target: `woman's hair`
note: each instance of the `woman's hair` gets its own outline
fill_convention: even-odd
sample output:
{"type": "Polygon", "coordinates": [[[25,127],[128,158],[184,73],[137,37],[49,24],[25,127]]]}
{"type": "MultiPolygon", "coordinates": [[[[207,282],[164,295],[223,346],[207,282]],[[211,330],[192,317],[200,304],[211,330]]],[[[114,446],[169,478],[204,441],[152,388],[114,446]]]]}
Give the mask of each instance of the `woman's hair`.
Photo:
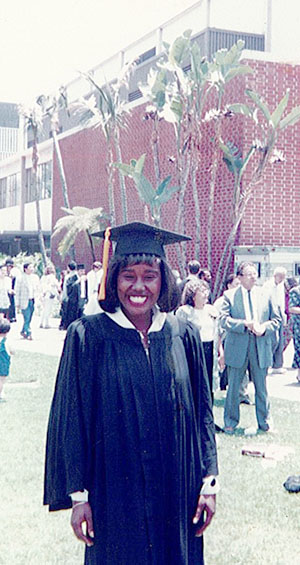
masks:
{"type": "Polygon", "coordinates": [[[294,277],[287,277],[285,283],[287,284],[285,284],[288,290],[289,290],[297,286],[298,286],[298,282],[296,278],[294,277]]]}
{"type": "Polygon", "coordinates": [[[207,292],[209,296],[210,290],[209,284],[204,280],[202,279],[196,280],[198,279],[194,280],[191,280],[186,283],[182,296],[182,304],[191,305],[189,306],[194,306],[194,298],[198,290],[202,291],[207,291],[207,292]]]}
{"type": "Polygon", "coordinates": [[[0,334],[5,334],[9,332],[10,330],[10,324],[9,320],[0,315],[0,334]]]}
{"type": "Polygon", "coordinates": [[[44,274],[46,275],[55,273],[55,269],[53,265],[52,264],[48,264],[45,268],[44,274]]]}
{"type": "Polygon", "coordinates": [[[123,256],[114,256],[109,266],[106,284],[106,298],[99,302],[102,309],[107,312],[114,313],[120,304],[117,291],[117,281],[120,271],[130,265],[134,265],[144,263],[152,266],[156,263],[160,267],[161,273],[161,290],[157,304],[162,312],[171,312],[178,306],[180,299],[180,292],[176,283],[176,280],[170,268],[164,259],[151,254],[134,254],[123,256]]]}

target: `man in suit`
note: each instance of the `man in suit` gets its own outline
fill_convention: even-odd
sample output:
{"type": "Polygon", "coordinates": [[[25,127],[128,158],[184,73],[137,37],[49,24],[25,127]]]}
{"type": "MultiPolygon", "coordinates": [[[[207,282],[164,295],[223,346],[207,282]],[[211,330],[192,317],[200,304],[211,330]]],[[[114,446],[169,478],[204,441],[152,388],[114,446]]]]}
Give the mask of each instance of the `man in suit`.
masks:
{"type": "Polygon", "coordinates": [[[220,314],[220,320],[221,326],[226,332],[224,349],[225,361],[228,372],[228,388],[224,412],[225,433],[232,434],[238,425],[240,416],[239,401],[239,395],[240,385],[248,368],[255,388],[255,398],[256,414],[259,430],[267,432],[270,428],[270,408],[266,385],[266,377],[268,369],[272,364],[272,335],[279,328],[280,320],[278,309],[272,302],[272,297],[260,291],[259,287],[255,286],[258,276],[256,266],[250,262],[243,262],[238,267],[237,274],[241,283],[239,287],[225,292],[223,303],[220,314]]]}
{"type": "Polygon", "coordinates": [[[31,263],[25,263],[23,266],[23,275],[17,278],[15,288],[15,307],[20,309],[22,313],[24,322],[21,332],[21,336],[25,339],[32,340],[31,327],[31,322],[35,305],[35,300],[38,296],[40,289],[40,283],[38,275],[34,271],[34,265],[31,263]]]}

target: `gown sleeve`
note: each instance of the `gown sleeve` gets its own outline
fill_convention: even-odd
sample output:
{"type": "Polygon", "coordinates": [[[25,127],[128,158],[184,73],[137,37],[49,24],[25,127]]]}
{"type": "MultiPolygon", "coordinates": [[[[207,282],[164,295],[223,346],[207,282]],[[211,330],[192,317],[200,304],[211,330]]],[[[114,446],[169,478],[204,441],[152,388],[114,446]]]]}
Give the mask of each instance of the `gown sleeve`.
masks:
{"type": "Polygon", "coordinates": [[[78,320],[71,324],[68,330],[59,366],[53,399],[50,412],[47,436],[44,493],[44,504],[49,505],[49,510],[57,510],[71,507],[70,493],[83,490],[89,487],[89,476],[90,456],[88,447],[90,443],[89,432],[91,428],[92,410],[91,401],[92,396],[91,383],[92,368],[88,348],[84,321],[78,320]]]}
{"type": "Polygon", "coordinates": [[[213,416],[212,401],[205,361],[202,343],[197,330],[192,324],[188,323],[185,328],[183,339],[187,358],[192,389],[201,450],[203,466],[203,476],[214,475],[218,475],[217,452],[215,438],[215,426],[213,416]]]}

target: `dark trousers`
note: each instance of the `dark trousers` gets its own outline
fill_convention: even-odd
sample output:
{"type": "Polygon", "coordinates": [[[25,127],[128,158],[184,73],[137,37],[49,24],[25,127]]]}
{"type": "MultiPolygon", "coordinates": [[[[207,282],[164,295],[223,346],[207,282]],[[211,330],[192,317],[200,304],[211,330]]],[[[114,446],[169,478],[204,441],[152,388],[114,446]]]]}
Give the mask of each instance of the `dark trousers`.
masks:
{"type": "Polygon", "coordinates": [[[270,406],[266,386],[266,382],[267,368],[261,368],[259,367],[255,336],[250,334],[247,354],[243,366],[239,368],[228,366],[228,387],[224,411],[224,419],[225,427],[231,427],[235,428],[238,425],[240,417],[240,391],[241,383],[245,375],[246,370],[249,370],[255,389],[255,399],[256,415],[259,428],[265,431],[269,429],[270,411],[270,406]]]}
{"type": "Polygon", "coordinates": [[[23,327],[21,333],[25,336],[27,337],[31,335],[31,330],[30,325],[34,309],[34,299],[29,299],[27,307],[28,308],[22,309],[23,320],[23,327]]]}

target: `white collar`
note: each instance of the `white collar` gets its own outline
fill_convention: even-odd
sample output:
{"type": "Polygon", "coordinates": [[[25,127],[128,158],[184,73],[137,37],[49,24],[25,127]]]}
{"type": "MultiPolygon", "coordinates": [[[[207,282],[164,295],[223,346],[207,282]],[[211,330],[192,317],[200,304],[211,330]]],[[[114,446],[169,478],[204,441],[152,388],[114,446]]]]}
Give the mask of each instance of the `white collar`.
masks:
{"type": "MultiPolygon", "coordinates": [[[[119,306],[115,313],[104,312],[107,316],[120,326],[127,329],[134,329],[138,331],[136,327],[132,323],[125,315],[119,306]]],[[[161,330],[165,322],[166,318],[166,312],[160,312],[159,308],[156,305],[153,309],[153,314],[152,323],[147,333],[153,332],[157,332],[161,330]]]]}

